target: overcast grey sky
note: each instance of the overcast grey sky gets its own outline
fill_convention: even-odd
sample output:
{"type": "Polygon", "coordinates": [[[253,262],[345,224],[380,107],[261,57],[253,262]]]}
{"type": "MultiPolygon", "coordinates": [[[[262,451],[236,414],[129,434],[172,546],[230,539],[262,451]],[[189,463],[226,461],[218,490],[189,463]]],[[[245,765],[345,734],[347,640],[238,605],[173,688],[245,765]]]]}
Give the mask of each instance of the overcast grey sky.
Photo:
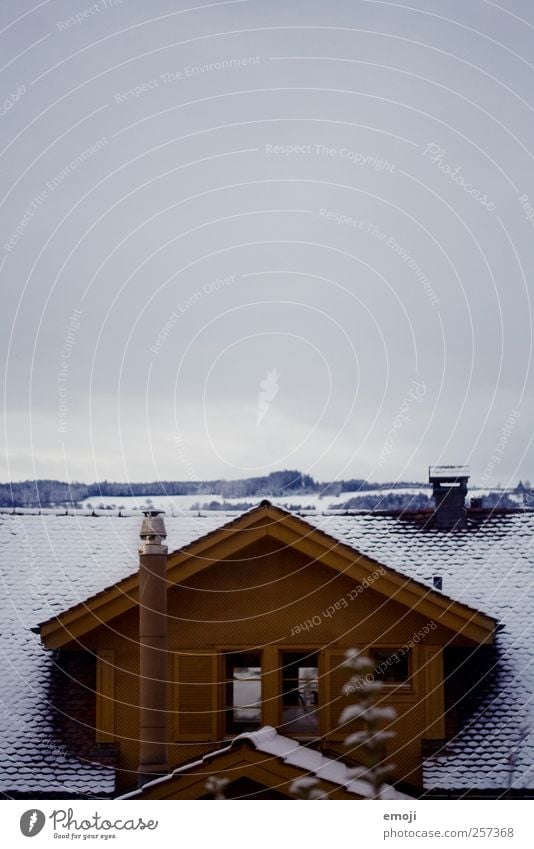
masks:
{"type": "Polygon", "coordinates": [[[234,0],[227,2],[4,0],[0,7],[1,70],[0,127],[2,237],[0,259],[4,426],[0,480],[36,477],[119,480],[232,478],[297,467],[319,478],[425,479],[429,463],[471,463],[473,481],[494,485],[534,476],[531,295],[534,260],[534,8],[528,0],[378,2],[374,0],[234,0]]]}

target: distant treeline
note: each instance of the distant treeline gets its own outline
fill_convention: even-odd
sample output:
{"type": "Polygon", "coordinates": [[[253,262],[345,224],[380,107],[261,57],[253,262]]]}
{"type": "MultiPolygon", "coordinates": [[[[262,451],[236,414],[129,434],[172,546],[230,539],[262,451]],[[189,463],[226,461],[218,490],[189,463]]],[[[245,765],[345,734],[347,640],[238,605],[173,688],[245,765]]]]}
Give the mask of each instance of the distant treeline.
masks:
{"type": "Polygon", "coordinates": [[[434,503],[433,498],[423,493],[401,493],[397,494],[388,492],[383,494],[371,494],[354,497],[341,504],[332,504],[329,509],[336,510],[369,510],[373,511],[382,510],[400,510],[415,511],[427,508],[433,507],[434,503]]]}
{"type": "MultiPolygon", "coordinates": [[[[217,511],[232,512],[230,511],[243,512],[249,510],[257,505],[253,502],[232,502],[213,500],[205,503],[195,502],[190,508],[191,511],[217,511]]],[[[308,506],[299,504],[285,504],[283,508],[291,512],[306,511],[316,511],[315,505],[308,506]]]]}
{"type": "MultiPolygon", "coordinates": [[[[318,494],[322,500],[337,496],[342,492],[355,494],[341,505],[325,503],[324,509],[373,510],[415,510],[431,506],[431,497],[423,492],[412,494],[390,492],[395,489],[415,488],[429,491],[429,484],[401,481],[378,484],[359,479],[330,482],[317,482],[310,476],[295,470],[283,470],[264,476],[232,481],[217,480],[207,481],[159,481],[136,483],[127,483],[103,481],[89,484],[78,482],[69,483],[52,480],[35,480],[0,484],[0,508],[70,507],[92,498],[97,505],[99,498],[109,497],[119,499],[131,496],[148,497],[191,495],[200,496],[193,509],[234,509],[228,506],[227,499],[238,498],[248,506],[247,497],[278,497],[292,495],[318,494]],[[217,496],[216,500],[211,498],[204,500],[201,496],[217,496]],[[380,489],[389,491],[381,494],[380,489]],[[226,506],[214,506],[221,503],[226,506]],[[207,508],[206,504],[214,505],[207,508]]],[[[486,507],[515,505],[505,494],[494,492],[484,496],[482,506],[486,507]]],[[[532,492],[529,481],[517,487],[516,492],[523,494],[526,503],[526,495],[532,492]]]]}
{"type": "MultiPolygon", "coordinates": [[[[198,481],[159,481],[132,483],[103,481],[87,484],[80,482],[69,483],[53,480],[32,480],[0,484],[0,507],[30,507],[69,506],[77,504],[89,498],[94,499],[109,497],[118,499],[133,496],[178,496],[183,495],[218,496],[224,500],[229,498],[274,497],[297,494],[318,494],[324,498],[336,496],[341,492],[363,492],[370,489],[376,490],[377,486],[362,479],[319,483],[310,476],[295,470],[284,470],[270,473],[266,476],[228,481],[224,480],[198,481]]],[[[407,482],[396,482],[381,485],[388,488],[426,485],[407,482]]]]}
{"type": "MultiPolygon", "coordinates": [[[[424,509],[431,509],[435,506],[433,497],[422,493],[398,493],[386,492],[382,494],[376,493],[354,497],[341,504],[337,503],[329,505],[329,509],[339,511],[347,510],[386,511],[403,511],[412,512],[424,509]]],[[[518,504],[505,492],[490,492],[478,499],[478,506],[484,509],[491,509],[495,508],[508,509],[517,508],[518,504]]]]}
{"type": "Polygon", "coordinates": [[[54,480],[31,480],[13,483],[0,484],[0,506],[26,507],[47,506],[66,506],[79,503],[88,498],[95,499],[104,497],[123,498],[131,496],[143,496],[217,495],[226,498],[231,497],[279,495],[294,492],[315,492],[317,484],[312,478],[297,471],[272,472],[269,476],[236,481],[213,480],[209,481],[159,481],[132,483],[103,481],[87,484],[79,482],[66,483],[54,480]]]}
{"type": "MultiPolygon", "coordinates": [[[[341,503],[337,502],[323,505],[325,510],[340,511],[367,511],[376,512],[380,511],[413,512],[434,508],[434,501],[432,497],[422,492],[416,493],[402,493],[386,492],[382,494],[375,492],[364,495],[352,497],[341,503]]],[[[251,502],[230,502],[214,500],[207,502],[196,502],[190,507],[190,511],[244,511],[256,506],[251,502]]],[[[500,508],[505,509],[517,508],[518,504],[506,492],[491,492],[479,499],[479,507],[486,509],[500,508]]],[[[287,510],[294,512],[307,512],[316,510],[315,505],[303,505],[296,503],[284,505],[287,510]]]]}

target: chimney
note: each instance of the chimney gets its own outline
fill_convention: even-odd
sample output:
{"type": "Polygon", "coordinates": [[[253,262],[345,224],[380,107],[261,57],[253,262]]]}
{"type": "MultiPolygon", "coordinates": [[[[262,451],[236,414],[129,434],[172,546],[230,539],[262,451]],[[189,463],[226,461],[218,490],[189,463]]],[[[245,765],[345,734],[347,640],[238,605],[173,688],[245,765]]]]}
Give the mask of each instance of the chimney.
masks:
{"type": "Polygon", "coordinates": [[[435,527],[448,530],[466,527],[466,512],[465,501],[467,493],[467,484],[469,477],[469,468],[465,466],[429,466],[429,481],[433,487],[433,494],[435,505],[435,527]]]}
{"type": "Polygon", "coordinates": [[[139,786],[156,777],[168,773],[167,739],[167,679],[168,675],[167,652],[167,581],[166,577],[167,547],[163,542],[167,536],[163,519],[160,514],[164,511],[146,510],[140,533],[141,541],[139,548],[139,641],[140,649],[139,678],[139,786]]]}

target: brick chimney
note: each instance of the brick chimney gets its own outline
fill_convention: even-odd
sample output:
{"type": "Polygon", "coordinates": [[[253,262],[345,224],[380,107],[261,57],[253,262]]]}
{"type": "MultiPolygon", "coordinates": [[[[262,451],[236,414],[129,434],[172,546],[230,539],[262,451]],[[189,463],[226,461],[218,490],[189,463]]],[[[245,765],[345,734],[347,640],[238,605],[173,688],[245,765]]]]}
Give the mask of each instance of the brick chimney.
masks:
{"type": "Polygon", "coordinates": [[[469,468],[465,466],[429,466],[429,481],[433,487],[433,494],[435,505],[435,526],[439,528],[449,530],[466,526],[466,512],[465,501],[467,493],[467,483],[469,479],[469,468]]]}
{"type": "Polygon", "coordinates": [[[163,542],[167,536],[163,519],[160,514],[164,511],[149,510],[144,512],[144,518],[140,532],[141,542],[139,549],[139,643],[140,649],[139,688],[139,786],[156,777],[168,773],[167,734],[167,688],[168,666],[167,643],[167,581],[166,577],[167,547],[163,542]]]}

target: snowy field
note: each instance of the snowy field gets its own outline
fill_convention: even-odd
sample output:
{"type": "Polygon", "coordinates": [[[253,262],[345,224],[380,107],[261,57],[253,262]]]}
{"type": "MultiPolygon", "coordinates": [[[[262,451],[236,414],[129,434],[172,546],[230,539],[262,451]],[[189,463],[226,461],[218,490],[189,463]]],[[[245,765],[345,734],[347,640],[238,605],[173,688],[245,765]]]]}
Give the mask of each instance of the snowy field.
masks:
{"type": "MultiPolygon", "coordinates": [[[[151,507],[164,510],[172,515],[190,511],[193,505],[197,504],[201,505],[215,501],[238,505],[244,503],[258,504],[265,496],[249,496],[237,498],[224,498],[220,495],[203,495],[163,496],[134,496],[122,498],[106,497],[89,498],[80,503],[86,509],[101,509],[109,506],[113,509],[123,509],[127,511],[147,509],[151,507]]],[[[329,495],[322,498],[317,494],[300,495],[296,494],[288,496],[268,498],[272,503],[286,508],[290,505],[299,505],[303,508],[321,511],[326,509],[332,504],[341,505],[357,493],[343,493],[339,496],[329,495]]]]}
{"type": "MultiPolygon", "coordinates": [[[[249,496],[237,498],[225,497],[219,495],[195,494],[193,495],[169,496],[162,495],[117,497],[113,496],[89,497],[79,503],[79,508],[75,508],[71,505],[68,509],[70,513],[79,511],[89,515],[93,510],[98,514],[104,510],[114,514],[120,511],[126,515],[148,509],[161,509],[169,516],[192,515],[194,505],[200,505],[201,512],[207,512],[203,505],[212,502],[225,503],[227,511],[239,512],[243,503],[257,505],[266,496],[249,496]]],[[[269,496],[271,503],[287,509],[301,509],[319,514],[329,510],[343,510],[347,501],[360,496],[414,495],[419,494],[431,495],[431,487],[422,486],[396,488],[392,487],[353,491],[346,491],[337,496],[332,494],[321,497],[320,493],[306,494],[293,493],[287,496],[269,496]]],[[[501,490],[473,487],[469,489],[468,499],[480,497],[496,491],[504,492],[520,507],[524,507],[521,495],[511,490],[501,490]]],[[[57,505],[50,507],[43,506],[43,512],[64,512],[65,506],[57,505]]],[[[34,513],[37,507],[17,508],[18,511],[34,513]]],[[[12,508],[0,506],[0,512],[7,512],[12,508]]]]}
{"type": "MultiPolygon", "coordinates": [[[[196,504],[201,505],[215,501],[236,505],[244,503],[258,504],[265,496],[248,496],[236,498],[224,498],[220,495],[203,495],[161,496],[101,497],[91,497],[80,503],[84,509],[123,509],[124,511],[141,510],[153,507],[157,509],[161,509],[170,514],[178,514],[191,511],[192,506],[196,504]]],[[[386,495],[393,492],[397,494],[413,494],[421,492],[430,494],[429,488],[411,488],[364,490],[353,492],[343,492],[337,496],[329,494],[322,497],[319,493],[307,494],[294,493],[287,496],[273,496],[268,498],[273,504],[288,508],[292,505],[298,505],[304,509],[314,509],[319,512],[329,509],[341,509],[348,500],[359,495],[386,495]]]]}
{"type": "MultiPolygon", "coordinates": [[[[109,496],[88,498],[80,504],[84,510],[99,510],[104,509],[121,510],[128,512],[150,508],[160,509],[171,515],[177,515],[190,512],[194,504],[203,505],[214,501],[236,506],[243,503],[258,504],[265,496],[247,496],[236,498],[225,498],[220,495],[193,494],[195,495],[169,496],[162,495],[118,497],[109,496]]],[[[385,496],[391,494],[413,495],[421,493],[431,496],[431,487],[413,487],[373,489],[348,492],[343,492],[337,496],[328,494],[322,497],[320,493],[306,494],[295,493],[285,496],[272,496],[268,499],[274,504],[287,509],[296,505],[305,510],[314,510],[319,513],[329,509],[342,509],[347,500],[360,496],[374,495],[385,496]]],[[[491,489],[474,487],[469,490],[470,497],[481,497],[492,491],[491,489]]],[[[522,500],[515,492],[507,490],[509,496],[520,505],[522,500]]]]}

